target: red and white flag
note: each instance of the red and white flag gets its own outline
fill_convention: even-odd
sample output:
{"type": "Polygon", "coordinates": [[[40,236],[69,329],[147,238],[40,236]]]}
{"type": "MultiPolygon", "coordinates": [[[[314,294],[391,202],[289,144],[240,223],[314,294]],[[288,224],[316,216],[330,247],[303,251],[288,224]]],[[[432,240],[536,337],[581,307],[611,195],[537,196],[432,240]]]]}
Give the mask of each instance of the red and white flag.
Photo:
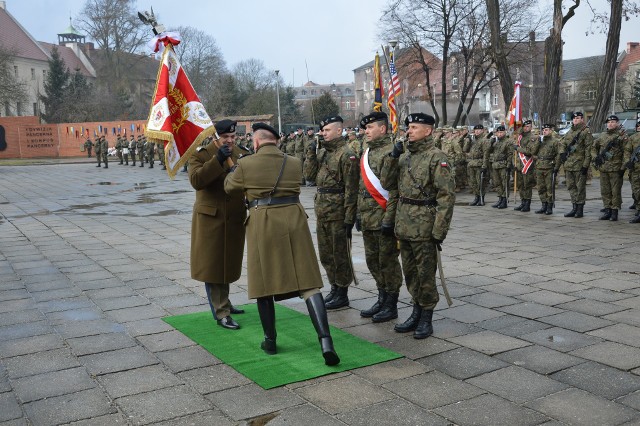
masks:
{"type": "Polygon", "coordinates": [[[161,48],[160,42],[164,45],[152,106],[144,133],[150,141],[158,143],[165,143],[165,163],[169,177],[174,178],[179,169],[185,164],[194,150],[206,138],[213,135],[218,139],[213,123],[192,86],[173,49],[173,45],[179,43],[179,39],[173,35],[162,37],[161,33],[155,42],[156,50],[161,48]]]}
{"type": "Polygon", "coordinates": [[[379,179],[370,167],[368,157],[369,148],[367,148],[364,153],[363,157],[361,159],[361,175],[364,184],[367,190],[378,204],[385,210],[386,210],[389,194],[387,190],[382,185],[379,179]]]}
{"type": "Polygon", "coordinates": [[[520,92],[521,82],[516,80],[514,89],[514,93],[507,116],[506,122],[509,123],[509,128],[514,128],[522,123],[521,114],[520,92]]]}

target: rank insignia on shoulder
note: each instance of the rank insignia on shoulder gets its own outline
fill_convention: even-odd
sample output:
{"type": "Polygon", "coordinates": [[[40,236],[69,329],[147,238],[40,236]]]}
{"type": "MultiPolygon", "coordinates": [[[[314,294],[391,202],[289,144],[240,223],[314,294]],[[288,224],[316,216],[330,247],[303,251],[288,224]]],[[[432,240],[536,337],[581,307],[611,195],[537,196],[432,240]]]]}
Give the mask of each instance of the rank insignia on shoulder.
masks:
{"type": "Polygon", "coordinates": [[[443,167],[448,167],[448,163],[445,161],[444,161],[440,163],[440,166],[443,167]]]}
{"type": "Polygon", "coordinates": [[[197,153],[198,152],[204,149],[206,147],[200,146],[199,145],[196,149],[197,153]]]}

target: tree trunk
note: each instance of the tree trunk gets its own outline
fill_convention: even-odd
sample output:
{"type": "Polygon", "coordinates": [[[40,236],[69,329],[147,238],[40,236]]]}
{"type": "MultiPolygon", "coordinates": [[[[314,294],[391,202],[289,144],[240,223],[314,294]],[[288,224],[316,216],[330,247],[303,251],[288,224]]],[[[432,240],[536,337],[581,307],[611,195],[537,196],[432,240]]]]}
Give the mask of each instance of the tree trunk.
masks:
{"type": "Polygon", "coordinates": [[[503,42],[500,31],[500,15],[499,0],[486,0],[487,11],[491,36],[491,48],[498,74],[506,109],[508,109],[514,92],[514,85],[509,70],[507,59],[503,47],[503,42]]]}
{"type": "Polygon", "coordinates": [[[562,0],[554,0],[553,28],[550,35],[545,41],[545,60],[544,64],[545,80],[547,83],[544,88],[542,109],[541,112],[541,122],[555,124],[558,113],[558,102],[560,90],[560,85],[562,73],[562,58],[563,52],[562,29],[563,20],[562,5],[562,0]]]}
{"type": "Polygon", "coordinates": [[[597,94],[595,111],[590,121],[590,126],[593,132],[600,132],[604,127],[604,121],[609,112],[610,108],[614,84],[615,74],[617,66],[617,61],[623,6],[623,0],[611,0],[611,10],[605,57],[602,70],[602,76],[597,94]]]}

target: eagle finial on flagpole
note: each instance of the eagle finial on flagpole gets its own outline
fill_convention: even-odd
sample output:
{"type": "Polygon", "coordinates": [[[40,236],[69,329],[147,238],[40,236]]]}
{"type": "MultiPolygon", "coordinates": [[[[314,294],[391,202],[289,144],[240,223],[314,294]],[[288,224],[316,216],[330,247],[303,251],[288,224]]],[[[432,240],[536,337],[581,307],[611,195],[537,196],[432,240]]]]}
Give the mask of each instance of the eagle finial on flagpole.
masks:
{"type": "Polygon", "coordinates": [[[153,31],[155,35],[157,35],[165,31],[164,25],[158,23],[153,11],[153,9],[151,6],[151,11],[146,11],[138,12],[138,17],[144,24],[151,25],[153,31]]]}

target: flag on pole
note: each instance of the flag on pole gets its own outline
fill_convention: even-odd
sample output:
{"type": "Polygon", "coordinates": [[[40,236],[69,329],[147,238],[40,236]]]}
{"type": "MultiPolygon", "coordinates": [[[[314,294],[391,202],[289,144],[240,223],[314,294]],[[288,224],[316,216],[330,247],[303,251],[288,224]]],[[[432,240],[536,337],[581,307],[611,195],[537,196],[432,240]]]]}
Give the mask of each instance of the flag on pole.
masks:
{"type": "Polygon", "coordinates": [[[397,72],[395,65],[393,52],[389,52],[389,67],[390,75],[388,100],[387,102],[390,114],[389,116],[392,127],[392,132],[395,133],[397,132],[399,118],[397,114],[395,98],[401,93],[401,89],[397,72]]]}
{"type": "Polygon", "coordinates": [[[206,138],[210,136],[217,137],[213,123],[199,99],[178,59],[173,46],[179,44],[179,35],[174,33],[167,35],[163,33],[154,38],[156,52],[164,46],[152,104],[144,133],[150,141],[157,143],[165,143],[165,163],[169,177],[174,178],[179,169],[185,164],[193,151],[206,138]]]}
{"type": "Polygon", "coordinates": [[[380,59],[378,53],[376,52],[374,64],[374,88],[375,92],[374,97],[374,103],[373,110],[378,112],[382,111],[382,99],[384,94],[380,64],[380,59]]]}
{"type": "Polygon", "coordinates": [[[522,123],[521,115],[520,92],[521,82],[516,80],[514,90],[514,95],[510,105],[506,121],[509,123],[509,128],[514,128],[522,123]]]}

